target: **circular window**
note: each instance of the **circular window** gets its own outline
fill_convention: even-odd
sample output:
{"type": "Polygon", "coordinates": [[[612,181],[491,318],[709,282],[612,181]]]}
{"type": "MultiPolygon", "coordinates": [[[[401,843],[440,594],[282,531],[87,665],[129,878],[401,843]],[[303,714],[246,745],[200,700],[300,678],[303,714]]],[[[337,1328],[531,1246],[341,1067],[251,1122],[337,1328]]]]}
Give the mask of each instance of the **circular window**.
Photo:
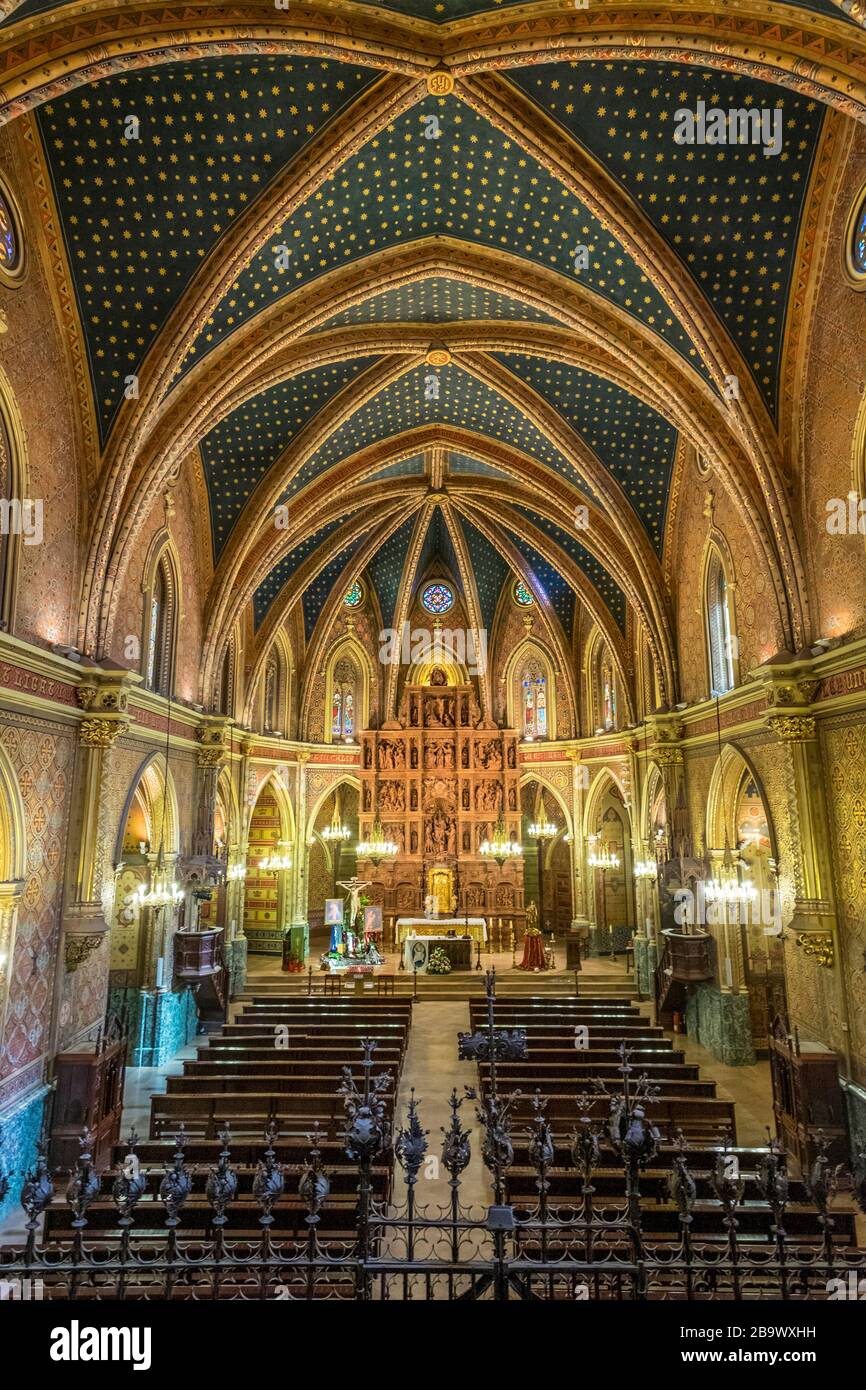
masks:
{"type": "Polygon", "coordinates": [[[24,249],[21,231],[21,225],[17,207],[6,185],[0,181],[0,279],[7,284],[14,285],[22,278],[24,270],[24,249]]]}
{"type": "Polygon", "coordinates": [[[855,201],[849,219],[845,239],[845,265],[849,277],[859,289],[866,289],[866,186],[863,187],[855,201]]]}
{"type": "Polygon", "coordinates": [[[345,593],[343,601],[346,606],[353,607],[361,606],[363,598],[363,590],[360,581],[356,580],[345,593]]]}
{"type": "Polygon", "coordinates": [[[534,604],[534,596],[522,580],[517,580],[513,587],[513,596],[516,603],[521,606],[530,606],[534,604]]]}
{"type": "Polygon", "coordinates": [[[421,601],[424,608],[432,614],[441,614],[450,610],[454,602],[454,596],[452,591],[447,585],[440,583],[434,583],[426,586],[421,595],[421,601]]]}

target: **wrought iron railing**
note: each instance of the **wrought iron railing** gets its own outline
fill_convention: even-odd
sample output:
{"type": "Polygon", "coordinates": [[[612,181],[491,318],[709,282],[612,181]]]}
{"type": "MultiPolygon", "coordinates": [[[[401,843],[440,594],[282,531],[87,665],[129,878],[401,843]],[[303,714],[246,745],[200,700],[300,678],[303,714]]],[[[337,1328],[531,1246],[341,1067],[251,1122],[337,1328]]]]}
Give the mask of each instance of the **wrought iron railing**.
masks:
{"type": "MultiPolygon", "coordinates": [[[[646,1114],[654,1091],[643,1076],[634,1076],[627,1047],[621,1047],[620,1087],[576,1097],[575,1127],[569,1136],[555,1136],[541,1094],[534,1095],[529,1129],[514,1126],[510,1111],[518,1093],[502,1097],[496,1084],[496,1062],[526,1054],[520,1031],[500,1032],[493,1027],[492,982],[487,1030],[460,1040],[461,1055],[485,1064],[483,1089],[453,1090],[439,1154],[433,1156],[413,1092],[403,1125],[395,1131],[387,1107],[388,1074],[374,1075],[375,1042],[364,1041],[361,1080],[347,1068],[340,1090],[346,1116],[340,1146],[358,1175],[348,1229],[334,1230],[332,1184],[323,1159],[324,1134],[316,1127],[304,1163],[294,1166],[278,1161],[276,1130],[268,1130],[248,1196],[241,1194],[227,1130],[217,1162],[205,1169],[206,1234],[184,1228],[184,1213],[204,1175],[185,1159],[188,1137],[180,1130],[171,1166],[146,1173],[138,1164],[134,1134],[113,1176],[94,1172],[88,1134],[65,1191],[66,1233],[38,1235],[43,1216],[59,1208],[43,1148],[25,1178],[21,1195],[28,1235],[20,1245],[0,1242],[0,1282],[48,1298],[95,1299],[475,1300],[816,1299],[843,1297],[866,1276],[866,1253],[838,1228],[850,1229],[852,1210],[866,1211],[866,1154],[860,1154],[849,1174],[831,1165],[823,1147],[802,1182],[813,1234],[792,1236],[784,1226],[792,1204],[785,1155],[771,1139],[748,1180],[758,1194],[764,1230],[741,1230],[747,1181],[736,1153],[723,1142],[713,1149],[709,1173],[693,1172],[682,1135],[671,1149],[667,1193],[678,1229],[663,1236],[647,1231],[650,1204],[641,1190],[642,1175],[661,1160],[660,1136],[646,1114]],[[471,1157],[471,1135],[462,1118],[465,1103],[473,1104],[493,1198],[484,1208],[466,1204],[461,1195],[471,1157]],[[509,1175],[515,1167],[515,1143],[535,1180],[533,1201],[509,1201],[509,1175]],[[447,1174],[449,1197],[443,1205],[418,1202],[418,1183],[438,1169],[447,1174]],[[405,1186],[401,1197],[376,1195],[376,1173],[393,1157],[405,1186]],[[303,1234],[286,1237],[279,1230],[280,1207],[286,1204],[292,1184],[303,1234]],[[91,1225],[88,1214],[102,1196],[110,1196],[114,1216],[109,1227],[91,1225]],[[563,1168],[578,1185],[577,1196],[566,1203],[552,1195],[563,1168]],[[601,1199],[594,1183],[614,1169],[617,1195],[601,1199]],[[233,1236],[228,1223],[240,1212],[257,1233],[233,1236]],[[693,1233],[698,1214],[709,1233],[693,1233]],[[162,1226],[158,1231],[149,1215],[158,1210],[162,1226]],[[698,1180],[712,1195],[698,1199],[698,1180]]],[[[9,1181],[0,1173],[0,1199],[9,1181]]]]}

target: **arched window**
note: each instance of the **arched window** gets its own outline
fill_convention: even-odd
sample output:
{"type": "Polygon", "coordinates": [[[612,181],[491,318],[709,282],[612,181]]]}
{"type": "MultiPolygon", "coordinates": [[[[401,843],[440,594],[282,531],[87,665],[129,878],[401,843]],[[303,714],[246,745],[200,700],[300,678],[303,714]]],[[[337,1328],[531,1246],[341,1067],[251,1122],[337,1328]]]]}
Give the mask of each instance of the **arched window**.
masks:
{"type": "Polygon", "coordinates": [[[143,673],[146,685],[160,694],[169,695],[173,683],[177,608],[177,590],[175,576],[167,548],[165,546],[156,563],[151,584],[145,595],[145,621],[143,673]]]}
{"type": "Polygon", "coordinates": [[[215,704],[217,711],[230,716],[233,708],[233,647],[231,642],[227,645],[220,671],[220,674],[215,704]]]}
{"type": "Polygon", "coordinates": [[[331,738],[354,738],[356,731],[356,699],[357,673],[354,665],[349,659],[344,657],[334,667],[331,706],[331,738]]]}
{"type": "Polygon", "coordinates": [[[705,596],[710,686],[710,695],[721,695],[732,689],[734,685],[734,658],[735,640],[732,631],[729,588],[724,566],[719,552],[714,549],[711,554],[707,568],[705,596]]]}
{"type": "Polygon", "coordinates": [[[521,672],[520,679],[522,706],[522,734],[525,739],[545,739],[548,735],[548,697],[546,675],[539,662],[532,660],[525,664],[521,672]]]}
{"type": "Polygon", "coordinates": [[[0,381],[0,511],[3,523],[0,527],[0,630],[13,631],[21,544],[37,535],[33,523],[41,524],[42,501],[33,501],[27,498],[26,468],[22,433],[12,391],[6,391],[5,382],[0,381]]]}
{"type": "Polygon", "coordinates": [[[601,664],[601,684],[600,688],[601,704],[602,726],[606,731],[615,730],[618,725],[617,692],[615,672],[609,655],[606,651],[601,664]]]}
{"type": "Polygon", "coordinates": [[[266,664],[264,683],[263,721],[265,732],[275,732],[279,726],[279,668],[277,659],[275,654],[271,654],[266,664]]]}

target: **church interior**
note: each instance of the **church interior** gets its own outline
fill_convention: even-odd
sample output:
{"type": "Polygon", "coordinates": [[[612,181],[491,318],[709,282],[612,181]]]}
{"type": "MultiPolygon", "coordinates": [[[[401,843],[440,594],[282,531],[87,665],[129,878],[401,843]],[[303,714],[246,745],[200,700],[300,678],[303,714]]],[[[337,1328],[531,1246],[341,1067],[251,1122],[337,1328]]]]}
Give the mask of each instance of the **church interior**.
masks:
{"type": "Polygon", "coordinates": [[[0,1294],[48,1301],[825,1300],[866,1298],[866,12],[864,0],[416,0],[1,0],[0,47],[0,1294]]]}

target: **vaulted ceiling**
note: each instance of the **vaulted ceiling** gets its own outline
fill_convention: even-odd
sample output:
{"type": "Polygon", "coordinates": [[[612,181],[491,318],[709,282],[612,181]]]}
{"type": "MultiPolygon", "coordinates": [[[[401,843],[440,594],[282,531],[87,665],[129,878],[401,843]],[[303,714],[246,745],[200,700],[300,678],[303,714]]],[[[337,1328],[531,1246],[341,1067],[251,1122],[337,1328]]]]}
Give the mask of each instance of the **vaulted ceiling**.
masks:
{"type": "Polygon", "coordinates": [[[319,639],[352,579],[365,576],[386,624],[431,565],[449,573],[479,623],[491,625],[505,585],[523,577],[565,651],[583,608],[621,645],[628,611],[647,634],[667,695],[676,694],[670,599],[663,577],[677,467],[689,447],[713,463],[763,548],[793,641],[802,620],[787,511],[784,365],[807,223],[819,192],[817,172],[832,123],[866,116],[866,36],[858,3],[720,4],[681,0],[667,20],[645,0],[614,7],[451,0],[274,7],[204,4],[188,11],[99,0],[69,5],[6,4],[0,114],[34,122],[62,236],[89,382],[81,400],[96,499],[90,566],[110,581],[88,597],[82,635],[90,650],[105,645],[116,607],[116,583],[154,497],[185,456],[196,455],[205,476],[213,574],[208,610],[212,665],[231,623],[249,603],[262,641],[296,606],[308,643],[319,639]],[[706,106],[781,109],[784,146],[776,157],[753,145],[679,145],[673,138],[675,111],[706,106]]]}

